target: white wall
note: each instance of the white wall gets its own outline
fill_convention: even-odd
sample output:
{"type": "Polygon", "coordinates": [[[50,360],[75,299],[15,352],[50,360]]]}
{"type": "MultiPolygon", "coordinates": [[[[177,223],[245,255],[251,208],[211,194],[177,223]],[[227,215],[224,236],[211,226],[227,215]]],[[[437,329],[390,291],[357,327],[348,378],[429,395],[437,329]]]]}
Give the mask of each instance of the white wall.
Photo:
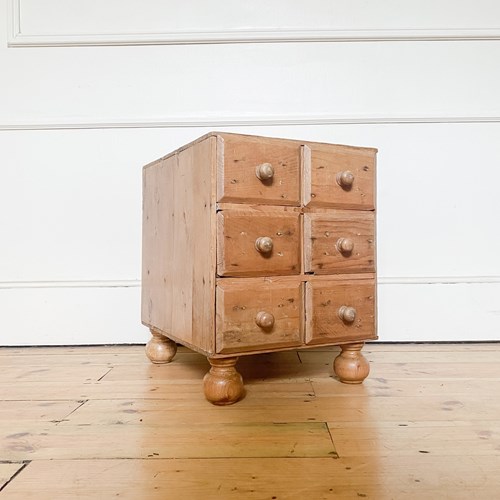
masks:
{"type": "Polygon", "coordinates": [[[500,238],[497,194],[500,178],[500,4],[495,1],[415,0],[411,2],[344,0],[230,2],[109,0],[0,0],[0,69],[0,229],[0,343],[5,345],[145,342],[149,336],[139,319],[140,271],[141,166],[208,131],[220,130],[378,147],[378,220],[379,334],[382,340],[500,340],[500,238]]]}

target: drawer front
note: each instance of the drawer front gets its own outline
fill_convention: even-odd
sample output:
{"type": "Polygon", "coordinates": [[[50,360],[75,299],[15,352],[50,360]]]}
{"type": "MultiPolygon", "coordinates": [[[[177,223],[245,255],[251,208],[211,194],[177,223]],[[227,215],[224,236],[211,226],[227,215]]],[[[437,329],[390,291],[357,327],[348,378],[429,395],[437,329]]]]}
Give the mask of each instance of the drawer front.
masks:
{"type": "Polygon", "coordinates": [[[274,348],[298,346],[302,344],[303,318],[303,285],[300,281],[281,283],[277,280],[268,279],[256,280],[238,280],[227,279],[219,281],[216,291],[216,349],[218,353],[235,353],[248,351],[265,350],[274,348]]]}
{"type": "Polygon", "coordinates": [[[336,210],[330,213],[304,214],[304,264],[305,272],[311,272],[317,274],[375,272],[374,212],[364,211],[336,210]]]}
{"type": "Polygon", "coordinates": [[[257,138],[230,137],[226,136],[218,142],[218,158],[217,187],[217,202],[252,203],[300,206],[300,145],[283,141],[257,138]]]}
{"type": "Polygon", "coordinates": [[[304,205],[367,210],[374,209],[375,160],[376,154],[374,150],[357,149],[338,146],[327,146],[323,147],[312,147],[306,156],[304,171],[304,205]]]}
{"type": "Polygon", "coordinates": [[[319,344],[371,339],[376,338],[375,315],[375,280],[331,281],[311,281],[306,284],[306,344],[319,344]]]}
{"type": "Polygon", "coordinates": [[[299,215],[286,213],[260,214],[236,211],[222,211],[217,214],[217,272],[219,276],[256,276],[291,275],[300,273],[300,234],[299,215]]]}

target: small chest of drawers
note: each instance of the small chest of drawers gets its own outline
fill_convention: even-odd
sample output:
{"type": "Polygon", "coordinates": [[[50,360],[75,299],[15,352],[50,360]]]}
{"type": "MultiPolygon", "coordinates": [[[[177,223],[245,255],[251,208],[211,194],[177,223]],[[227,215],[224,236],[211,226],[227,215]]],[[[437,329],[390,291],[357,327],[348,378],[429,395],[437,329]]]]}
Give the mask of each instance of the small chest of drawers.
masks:
{"type": "Polygon", "coordinates": [[[376,149],[213,132],[144,167],[143,172],[143,235],[142,322],[151,329],[152,336],[145,351],[153,363],[171,362],[178,342],[206,355],[212,365],[203,382],[205,397],[214,404],[232,404],[243,395],[243,382],[235,367],[239,356],[322,345],[340,345],[342,350],[334,362],[334,372],[343,383],[361,383],[368,374],[370,366],[360,352],[365,340],[376,339],[375,179],[376,149]]]}

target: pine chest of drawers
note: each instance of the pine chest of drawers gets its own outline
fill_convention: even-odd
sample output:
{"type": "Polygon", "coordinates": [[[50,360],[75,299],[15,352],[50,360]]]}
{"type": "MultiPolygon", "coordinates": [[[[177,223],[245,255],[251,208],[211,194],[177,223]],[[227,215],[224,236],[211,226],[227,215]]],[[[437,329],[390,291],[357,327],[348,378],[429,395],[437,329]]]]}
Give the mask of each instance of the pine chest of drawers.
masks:
{"type": "Polygon", "coordinates": [[[365,340],[376,339],[375,180],[376,149],[213,132],[144,167],[143,172],[143,234],[142,323],[150,328],[152,337],[146,347],[147,356],[155,363],[169,362],[176,353],[176,342],[207,355],[211,366],[203,382],[205,397],[214,404],[232,404],[243,395],[243,382],[235,367],[238,356],[322,345],[340,345],[342,350],[334,362],[334,372],[343,383],[361,383],[368,374],[370,366],[360,352],[365,340]]]}

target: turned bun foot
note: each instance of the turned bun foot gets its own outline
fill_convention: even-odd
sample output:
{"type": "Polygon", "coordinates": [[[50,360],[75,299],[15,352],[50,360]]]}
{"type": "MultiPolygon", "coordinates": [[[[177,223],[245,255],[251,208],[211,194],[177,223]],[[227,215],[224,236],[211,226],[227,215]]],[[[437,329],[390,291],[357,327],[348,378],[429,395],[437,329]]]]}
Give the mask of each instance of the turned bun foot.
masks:
{"type": "Polygon", "coordinates": [[[146,345],[145,350],[147,356],[152,362],[156,364],[169,363],[175,355],[177,351],[177,344],[162,334],[155,330],[151,329],[152,337],[146,345]]]}
{"type": "Polygon", "coordinates": [[[244,387],[241,375],[236,371],[235,367],[238,357],[232,358],[208,359],[211,365],[211,369],[205,376],[203,380],[203,387],[205,396],[208,401],[215,405],[229,405],[235,403],[243,397],[244,393],[244,387]]]}
{"type": "Polygon", "coordinates": [[[357,343],[341,345],[342,352],[334,359],[334,371],[341,382],[351,384],[360,384],[368,376],[370,369],[369,363],[364,356],[360,352],[364,344],[362,341],[361,343],[357,343]]]}

